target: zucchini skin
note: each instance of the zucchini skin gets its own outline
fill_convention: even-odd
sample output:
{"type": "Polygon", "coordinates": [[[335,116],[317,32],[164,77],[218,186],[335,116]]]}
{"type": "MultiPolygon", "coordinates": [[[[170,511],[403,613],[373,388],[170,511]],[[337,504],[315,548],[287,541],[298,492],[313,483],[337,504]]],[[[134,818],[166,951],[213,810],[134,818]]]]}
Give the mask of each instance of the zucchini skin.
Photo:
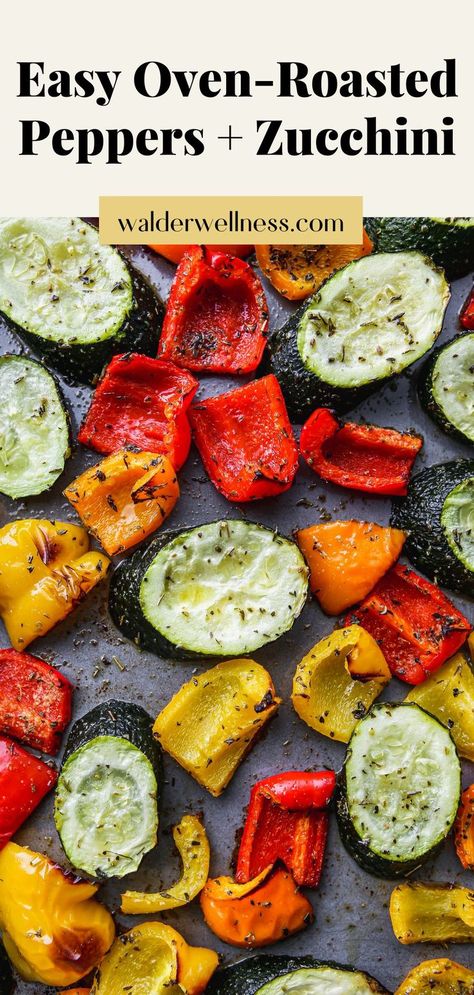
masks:
{"type": "Polygon", "coordinates": [[[298,424],[304,422],[317,407],[327,407],[335,409],[339,414],[344,414],[351,410],[377,389],[381,381],[355,388],[338,389],[326,383],[304,366],[300,356],[297,344],[298,326],[306,310],[312,306],[314,297],[304,303],[286,322],[282,327],[273,331],[269,338],[266,352],[260,373],[271,372],[277,377],[284,395],[290,419],[298,424]]]}
{"type": "Polygon", "coordinates": [[[96,706],[74,722],[68,737],[63,759],[63,763],[77,750],[99,736],[114,736],[127,740],[145,755],[153,767],[159,790],[162,782],[162,753],[161,748],[152,733],[153,719],[141,706],[134,703],[112,699],[96,706]]]}
{"type": "MultiPolygon", "coordinates": [[[[459,339],[465,336],[460,335],[438,347],[432,353],[422,367],[417,386],[418,394],[421,405],[444,432],[460,441],[472,444],[472,440],[455,426],[447,417],[436,401],[433,394],[433,376],[437,360],[440,354],[459,339]]],[[[474,336],[474,332],[467,332],[464,334],[474,336]]]]}
{"type": "Polygon", "coordinates": [[[427,468],[415,476],[410,482],[407,497],[394,500],[391,518],[392,525],[409,533],[403,550],[414,565],[434,581],[453,591],[474,597],[474,574],[465,568],[452,550],[445,536],[441,523],[441,515],[445,499],[450,492],[467,478],[474,476],[474,459],[460,459],[427,468]]]}
{"type": "Polygon", "coordinates": [[[3,318],[12,332],[19,336],[32,350],[69,380],[94,385],[104,366],[114,354],[133,351],[155,356],[160,331],[165,311],[164,304],[145,278],[131,266],[127,259],[126,263],[132,278],[133,301],[131,310],[121,327],[113,336],[101,342],[86,344],[61,343],[57,341],[50,341],[38,335],[26,331],[2,313],[3,318]]]}
{"type": "MultiPolygon", "coordinates": [[[[302,968],[328,967],[348,971],[358,970],[351,967],[328,961],[321,961],[309,955],[292,957],[282,956],[257,955],[240,961],[217,971],[206,988],[206,995],[254,995],[265,984],[280,976],[302,968]]],[[[379,995],[390,995],[374,978],[362,972],[373,992],[379,995]]]]}
{"type": "Polygon", "coordinates": [[[386,252],[416,250],[423,252],[446,271],[447,279],[454,279],[465,275],[474,268],[474,218],[468,226],[459,226],[437,218],[415,217],[372,217],[364,219],[364,225],[369,236],[373,240],[376,252],[386,252]]]}

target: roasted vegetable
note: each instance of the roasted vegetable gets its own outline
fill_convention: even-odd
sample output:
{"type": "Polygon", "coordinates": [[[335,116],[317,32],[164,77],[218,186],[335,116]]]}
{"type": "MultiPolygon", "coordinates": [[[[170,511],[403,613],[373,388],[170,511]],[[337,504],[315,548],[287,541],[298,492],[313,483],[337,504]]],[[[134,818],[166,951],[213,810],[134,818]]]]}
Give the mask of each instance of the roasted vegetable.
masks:
{"type": "Polygon", "coordinates": [[[261,875],[236,890],[233,881],[224,877],[208,881],[200,896],[201,908],[207,925],[222,941],[234,946],[252,949],[275,943],[303,929],[313,921],[313,912],[311,904],[299,891],[290,873],[282,868],[272,871],[269,867],[263,880],[261,875]]]}
{"type": "Polygon", "coordinates": [[[420,401],[430,415],[445,432],[468,442],[474,442],[474,334],[464,334],[443,345],[432,353],[423,369],[418,386],[420,401]]]}
{"type": "Polygon", "coordinates": [[[287,490],[293,482],[298,466],[298,451],[280,387],[275,377],[270,375],[228,392],[204,400],[191,407],[190,415],[194,438],[209,477],[217,489],[230,501],[248,501],[277,495],[287,490]]]}
{"type": "Polygon", "coordinates": [[[393,878],[405,876],[433,855],[444,841],[453,825],[458,807],[461,789],[461,768],[454,744],[448,731],[439,722],[416,705],[382,703],[372,707],[368,714],[357,723],[348,745],[337,806],[339,828],[343,843],[360,865],[377,876],[393,878]]]}
{"type": "Polygon", "coordinates": [[[129,353],[114,357],[107,367],[94,393],[91,405],[78,434],[78,441],[104,454],[112,453],[124,447],[133,446],[140,450],[158,453],[169,458],[175,470],[179,470],[188,456],[191,442],[191,430],[186,412],[198,387],[198,381],[190,374],[171,363],[147,357],[137,353],[129,353]]]}
{"type": "Polygon", "coordinates": [[[68,417],[56,382],[43,365],[23,356],[5,355],[0,358],[0,395],[3,399],[0,435],[0,492],[16,498],[39,494],[51,487],[60,474],[70,453],[68,417]]]}
{"type": "Polygon", "coordinates": [[[200,246],[191,246],[179,263],[169,297],[157,354],[188,370],[238,374],[249,373],[258,367],[265,345],[268,326],[268,309],[261,281],[248,263],[238,258],[200,246]]]}
{"type": "Polygon", "coordinates": [[[173,838],[182,861],[183,871],[180,880],[173,886],[160,893],[126,891],[121,898],[121,909],[126,914],[146,914],[159,912],[180,907],[192,901],[203,888],[209,876],[210,856],[209,843],[205,829],[201,821],[197,816],[185,815],[179,824],[173,828],[173,838]]]}
{"type": "Polygon", "coordinates": [[[463,791],[459,808],[456,819],[454,830],[455,845],[457,854],[462,865],[466,869],[474,870],[474,828],[473,824],[474,814],[474,785],[472,784],[463,791]]]}
{"type": "Polygon", "coordinates": [[[55,770],[36,757],[30,754],[12,740],[0,735],[0,849],[9,841],[16,831],[37,807],[56,782],[57,774],[55,770]]]}
{"type": "Polygon", "coordinates": [[[156,845],[158,824],[158,787],[161,780],[161,753],[152,735],[152,719],[142,707],[133,703],[111,700],[94,708],[75,723],[67,741],[64,761],[56,792],[54,819],[64,849],[72,865],[92,876],[103,877],[121,877],[137,869],[144,855],[156,845]]]}
{"type": "Polygon", "coordinates": [[[337,615],[363,599],[394,564],[400,555],[406,537],[402,531],[381,526],[371,522],[352,521],[336,521],[307,527],[296,532],[295,537],[309,567],[310,573],[310,588],[326,614],[337,615]]]}
{"type": "Polygon", "coordinates": [[[411,250],[418,250],[424,253],[445,269],[449,279],[454,279],[465,274],[474,267],[474,218],[460,217],[454,218],[400,217],[376,217],[365,219],[365,224],[369,235],[373,241],[377,252],[391,252],[411,250]]]}
{"type": "Polygon", "coordinates": [[[364,229],[362,243],[354,245],[257,245],[255,249],[258,263],[262,271],[279,293],[288,300],[300,300],[312,295],[331,274],[356,259],[369,254],[372,250],[372,243],[364,229]]]}
{"type": "MultiPolygon", "coordinates": [[[[172,263],[177,264],[181,261],[183,255],[193,248],[193,246],[187,245],[161,245],[151,244],[149,247],[172,263]]],[[[230,255],[244,258],[249,255],[253,249],[253,245],[206,245],[207,251],[223,252],[230,255]]]]}
{"type": "Polygon", "coordinates": [[[347,412],[393,375],[401,372],[425,354],[435,342],[441,329],[450,291],[443,275],[430,260],[415,252],[370,255],[351,263],[328,279],[314,296],[279,329],[269,339],[270,367],[279,380],[292,421],[304,421],[319,406],[334,407],[340,414],[347,412]]]}
{"type": "Polygon", "coordinates": [[[58,670],[34,656],[11,649],[0,649],[0,732],[11,736],[32,747],[45,753],[55,755],[59,750],[62,733],[70,721],[73,689],[69,681],[58,670]]]}
{"type": "Polygon", "coordinates": [[[184,684],[158,716],[154,726],[154,734],[163,748],[202,785],[214,795],[220,795],[227,785],[261,729],[277,710],[279,703],[270,675],[260,664],[248,659],[235,659],[216,666],[184,684]]]}
{"type": "Polygon", "coordinates": [[[90,995],[119,995],[123,992],[132,992],[137,982],[143,995],[182,995],[201,995],[218,964],[218,956],[214,951],[204,948],[189,946],[180,934],[171,927],[160,922],[145,922],[119,937],[101,963],[94,980],[90,995]]]}
{"type": "Polygon", "coordinates": [[[163,316],[163,304],[144,278],[130,267],[114,247],[100,243],[98,230],[78,218],[4,218],[0,223],[0,310],[16,332],[53,366],[83,382],[91,382],[114,352],[131,348],[154,354],[163,316]]]}
{"type": "Polygon", "coordinates": [[[410,484],[407,498],[395,501],[391,524],[408,532],[405,552],[416,567],[424,572],[430,578],[452,590],[474,596],[474,551],[472,547],[472,526],[471,521],[474,487],[474,460],[460,459],[426,468],[414,477],[410,484]]]}
{"type": "Polygon", "coordinates": [[[160,655],[189,659],[247,654],[275,639],[291,628],[302,609],[307,595],[307,567],[296,545],[273,530],[247,521],[235,520],[220,520],[203,525],[164,533],[121,563],[114,573],[110,587],[109,606],[112,618],[124,635],[160,655]]]}
{"type": "Polygon", "coordinates": [[[258,782],[252,788],[248,810],[237,859],[236,882],[249,882],[267,867],[281,861],[292,874],[298,886],[317,887],[321,876],[328,828],[328,814],[326,810],[335,789],[335,775],[332,770],[311,773],[291,772],[275,775],[258,782]]]}
{"type": "Polygon", "coordinates": [[[292,702],[297,713],[309,726],[321,734],[337,741],[348,742],[359,718],[362,718],[390,680],[390,671],[383,655],[375,640],[361,626],[353,625],[336,631],[316,644],[298,665],[293,681],[292,702]]]}
{"type": "Polygon", "coordinates": [[[94,899],[98,886],[64,873],[60,867],[41,854],[10,842],[0,852],[0,924],[7,953],[22,978],[48,985],[61,986],[76,983],[100,962],[113,942],[115,931],[112,918],[106,909],[94,899]]]}
{"type": "Polygon", "coordinates": [[[128,549],[147,537],[159,527],[171,512],[179,496],[179,487],[174,469],[167,457],[147,452],[132,452],[121,449],[87,470],[69,484],[64,493],[89,531],[95,536],[110,556],[128,549]]]}
{"type": "Polygon", "coordinates": [[[328,408],[318,408],[304,424],[300,438],[300,453],[311,468],[323,479],[340,486],[375,494],[406,495],[409,477],[415,460],[424,443],[420,436],[373,425],[361,425],[350,422],[341,423],[328,408]]]}
{"type": "Polygon", "coordinates": [[[332,963],[324,963],[309,955],[292,957],[259,955],[238,962],[217,971],[205,995],[285,995],[289,990],[297,995],[359,995],[388,994],[371,976],[352,968],[332,963]]]}
{"type": "Polygon", "coordinates": [[[422,942],[439,943],[454,942],[474,942],[474,894],[469,888],[448,884],[411,882],[398,885],[392,893],[390,901],[390,915],[393,931],[398,941],[403,944],[410,944],[422,942]]]}
{"type": "Polygon", "coordinates": [[[429,677],[421,684],[411,690],[405,700],[414,702],[434,716],[448,728],[461,756],[474,762],[474,676],[472,669],[463,653],[457,653],[452,657],[436,672],[429,677]]]}
{"type": "Polygon", "coordinates": [[[45,634],[68,615],[94,586],[105,576],[110,563],[105,556],[89,549],[88,537],[84,529],[70,524],[39,519],[26,519],[11,523],[0,529],[0,613],[12,645],[17,649],[25,649],[32,640],[45,634]]]}
{"type": "Polygon", "coordinates": [[[441,958],[425,961],[413,968],[397,989],[394,995],[473,995],[474,989],[474,972],[463,966],[446,958],[441,958]]]}
{"type": "Polygon", "coordinates": [[[463,328],[467,330],[471,330],[474,329],[474,288],[470,293],[464,304],[460,314],[460,323],[463,328]]]}
{"type": "Polygon", "coordinates": [[[392,673],[400,679],[411,684],[419,684],[440,668],[443,662],[463,645],[471,629],[469,621],[439,589],[404,565],[396,565],[378,583],[372,592],[354,612],[346,619],[346,623],[355,622],[363,626],[378,642],[392,673]]]}

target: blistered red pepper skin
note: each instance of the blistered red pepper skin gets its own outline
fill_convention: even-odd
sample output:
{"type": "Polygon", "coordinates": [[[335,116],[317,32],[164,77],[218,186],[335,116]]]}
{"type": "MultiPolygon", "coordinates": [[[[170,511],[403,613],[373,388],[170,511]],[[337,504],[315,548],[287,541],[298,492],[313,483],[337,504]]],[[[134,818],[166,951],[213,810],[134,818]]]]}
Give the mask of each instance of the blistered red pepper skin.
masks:
{"type": "Polygon", "coordinates": [[[364,627],[378,643],[393,675],[407,683],[415,685],[421,683],[434,672],[464,644],[472,628],[468,620],[437,587],[404,565],[397,564],[382,578],[368,597],[344,621],[344,625],[355,623],[364,627]]]}
{"type": "Polygon", "coordinates": [[[192,246],[184,255],[178,267],[170,293],[159,343],[158,356],[188,370],[206,372],[242,374],[254,371],[260,363],[266,342],[269,314],[263,286],[251,266],[245,261],[222,252],[209,251],[203,246],[192,246]]]}
{"type": "Polygon", "coordinates": [[[11,649],[1,649],[0,654],[0,732],[19,740],[33,748],[54,756],[60,748],[62,733],[71,720],[73,687],[66,677],[57,670],[40,659],[29,654],[11,649]]]}
{"type": "Polygon", "coordinates": [[[310,417],[302,428],[300,439],[300,452],[310,467],[323,479],[341,486],[370,493],[400,496],[406,494],[410,474],[415,460],[423,444],[422,437],[408,433],[401,433],[395,430],[371,425],[359,425],[351,422],[341,423],[329,408],[318,408],[310,417]]]}
{"type": "Polygon", "coordinates": [[[236,389],[195,404],[190,411],[194,439],[208,474],[216,488],[230,501],[250,501],[277,495],[289,489],[293,482],[298,466],[298,452],[282,392],[277,379],[271,374],[236,389]]]}
{"type": "Polygon", "coordinates": [[[474,289],[472,289],[461,311],[459,319],[462,327],[467,330],[474,330],[474,289]]]}
{"type": "Polygon", "coordinates": [[[191,442],[190,424],[186,412],[199,385],[197,380],[189,373],[168,362],[138,354],[131,353],[115,356],[110,362],[97,386],[89,409],[78,434],[79,442],[104,454],[109,454],[127,446],[168,456],[175,470],[182,466],[188,456],[191,442]]]}
{"type": "Polygon", "coordinates": [[[30,754],[8,737],[0,736],[0,850],[9,841],[17,830],[35,809],[57,781],[57,772],[42,761],[30,754]]]}
{"type": "Polygon", "coordinates": [[[251,880],[269,865],[279,860],[291,871],[297,884],[301,886],[316,887],[320,880],[323,864],[328,828],[328,818],[327,807],[335,790],[336,780],[333,770],[313,773],[289,772],[274,776],[257,783],[252,790],[248,812],[237,859],[236,880],[242,883],[251,880]]]}

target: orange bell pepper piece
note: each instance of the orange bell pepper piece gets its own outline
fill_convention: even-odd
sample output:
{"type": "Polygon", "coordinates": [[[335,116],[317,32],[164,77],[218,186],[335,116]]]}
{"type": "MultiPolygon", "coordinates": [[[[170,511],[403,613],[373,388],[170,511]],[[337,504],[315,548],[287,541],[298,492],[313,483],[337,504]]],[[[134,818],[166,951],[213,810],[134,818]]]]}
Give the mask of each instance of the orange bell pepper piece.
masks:
{"type": "Polygon", "coordinates": [[[65,496],[73,506],[84,524],[98,540],[110,556],[128,549],[144,539],[159,527],[171,512],[179,496],[179,487],[174,469],[167,457],[147,452],[134,452],[123,449],[107,457],[75,479],[64,491],[65,496]]]}
{"type": "Polygon", "coordinates": [[[342,268],[350,262],[372,252],[373,244],[364,229],[362,244],[350,245],[255,245],[257,259],[261,270],[278,292],[288,300],[301,300],[316,292],[323,282],[337,270],[342,268]]]}
{"type": "Polygon", "coordinates": [[[461,797],[461,801],[454,828],[454,835],[456,851],[460,861],[463,867],[470,870],[474,870],[474,783],[464,790],[461,797]]]}

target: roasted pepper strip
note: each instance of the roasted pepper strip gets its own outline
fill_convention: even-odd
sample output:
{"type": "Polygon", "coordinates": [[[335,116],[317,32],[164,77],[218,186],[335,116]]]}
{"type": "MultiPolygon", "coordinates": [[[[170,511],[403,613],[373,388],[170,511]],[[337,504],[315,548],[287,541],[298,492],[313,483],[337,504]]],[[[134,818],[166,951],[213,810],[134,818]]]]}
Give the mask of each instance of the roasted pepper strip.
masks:
{"type": "Polygon", "coordinates": [[[463,791],[454,829],[455,837],[455,845],[457,854],[462,865],[465,869],[474,870],[474,864],[474,783],[463,791]]]}
{"type": "MultiPolygon", "coordinates": [[[[177,264],[181,261],[184,254],[194,247],[190,245],[160,245],[152,244],[148,247],[172,263],[177,264]]],[[[253,251],[253,245],[206,245],[208,251],[224,252],[229,255],[245,258],[253,251]]]]}
{"type": "Polygon", "coordinates": [[[15,967],[23,979],[54,986],[75,984],[100,962],[113,942],[115,930],[112,918],[104,906],[93,899],[98,886],[69,875],[42,854],[10,842],[0,852],[0,925],[6,950],[15,967]]]}
{"type": "MultiPolygon", "coordinates": [[[[211,880],[201,893],[200,901],[205,920],[209,928],[222,940],[230,945],[251,949],[268,945],[276,942],[305,928],[313,920],[313,912],[311,904],[299,891],[290,873],[282,869],[277,869],[262,882],[257,878],[257,886],[240,897],[217,897],[211,880]]],[[[225,892],[225,879],[220,879],[223,892],[225,892]]]]}
{"type": "Polygon", "coordinates": [[[467,330],[474,330],[474,289],[472,289],[460,313],[460,323],[463,328],[467,330]]]}
{"type": "Polygon", "coordinates": [[[411,944],[419,942],[444,943],[449,942],[474,942],[474,894],[470,889],[456,885],[412,882],[398,885],[392,893],[390,901],[390,914],[392,925],[396,938],[403,944],[411,944]]]}
{"type": "Polygon", "coordinates": [[[405,566],[397,565],[383,577],[362,604],[345,620],[345,624],[356,622],[363,626],[378,642],[392,673],[400,679],[411,684],[419,684],[438,669],[446,659],[462,646],[471,630],[471,624],[437,587],[405,566]]]}
{"type": "Polygon", "coordinates": [[[425,961],[413,968],[397,989],[394,995],[471,995],[474,991],[474,972],[463,966],[446,958],[439,958],[425,961]]]}
{"type": "Polygon", "coordinates": [[[106,574],[110,562],[105,556],[94,551],[88,551],[89,543],[85,529],[65,523],[36,519],[27,519],[14,522],[0,529],[0,613],[14,649],[24,649],[34,639],[47,633],[70,613],[85,596],[106,574]]]}
{"type": "Polygon", "coordinates": [[[368,254],[372,251],[372,243],[364,229],[362,245],[259,245],[255,247],[258,262],[262,271],[276,289],[288,300],[300,300],[314,293],[332,273],[352,261],[368,254]]]}
{"type": "Polygon", "coordinates": [[[147,452],[133,452],[124,449],[107,457],[83,473],[69,484],[64,493],[89,531],[95,536],[110,556],[128,549],[144,539],[159,527],[170,514],[179,496],[179,487],[174,469],[167,457],[147,452]]]}
{"type": "Polygon", "coordinates": [[[474,674],[463,653],[458,653],[444,663],[443,666],[421,684],[410,691],[404,700],[415,702],[449,728],[452,737],[461,756],[474,762],[474,674]]]}
{"type": "Polygon", "coordinates": [[[88,412],[78,434],[79,442],[107,455],[127,446],[167,456],[175,470],[179,470],[188,456],[191,440],[190,426],[186,412],[199,385],[192,375],[172,364],[135,353],[114,356],[107,367],[96,389],[88,412]]]}
{"type": "Polygon", "coordinates": [[[16,831],[38,806],[57,781],[57,772],[38,758],[30,754],[12,740],[0,735],[0,849],[9,841],[16,831]]]}
{"type": "Polygon", "coordinates": [[[353,625],[337,630],[317,643],[297,666],[293,682],[292,703],[297,713],[312,729],[334,740],[348,742],[358,719],[362,718],[390,680],[390,671],[381,650],[373,638],[361,626],[353,625]]]}
{"type": "Polygon", "coordinates": [[[220,795],[229,782],[241,761],[249,750],[256,735],[277,709],[280,702],[269,674],[262,666],[250,659],[236,659],[219,664],[184,684],[156,719],[153,732],[163,748],[203,786],[215,796],[220,795]]]}
{"type": "Polygon", "coordinates": [[[179,264],[170,293],[159,345],[158,355],[188,370],[240,374],[253,372],[260,363],[265,345],[268,326],[268,309],[262,284],[247,262],[219,251],[215,252],[199,246],[191,246],[179,264]]]}
{"type": "Polygon", "coordinates": [[[384,527],[372,522],[353,521],[337,521],[310,526],[295,532],[296,541],[304,556],[310,570],[310,587],[325,613],[332,615],[338,615],[364,598],[381,578],[394,564],[400,555],[406,537],[403,531],[389,527],[384,527]]]}
{"type": "Polygon", "coordinates": [[[415,460],[424,443],[420,436],[371,425],[361,425],[350,422],[343,423],[327,408],[319,408],[312,414],[303,427],[300,439],[300,450],[303,457],[316,474],[323,479],[340,486],[375,494],[406,495],[410,474],[415,460]]]}
{"type": "Polygon", "coordinates": [[[173,828],[173,838],[181,858],[184,872],[176,885],[160,893],[146,893],[127,891],[121,897],[121,910],[126,914],[144,914],[160,912],[180,907],[192,901],[200,892],[208,879],[210,863],[210,850],[208,838],[204,827],[198,817],[191,815],[185,815],[179,824],[173,828]]]}
{"type": "Polygon", "coordinates": [[[55,755],[59,750],[62,733],[70,721],[73,689],[69,681],[56,669],[34,656],[11,649],[1,649],[0,654],[0,731],[44,753],[55,755]]]}
{"type": "Polygon", "coordinates": [[[285,491],[291,486],[298,467],[298,452],[279,383],[272,374],[233,390],[204,400],[191,408],[190,415],[194,438],[207,472],[214,485],[229,501],[248,501],[273,496],[285,491]]]}
{"type": "Polygon", "coordinates": [[[335,774],[331,770],[313,773],[289,772],[273,776],[259,782],[253,787],[237,860],[236,881],[248,882],[269,865],[279,860],[292,872],[295,882],[300,886],[317,887],[321,875],[328,828],[328,815],[326,810],[335,788],[335,774]]]}

